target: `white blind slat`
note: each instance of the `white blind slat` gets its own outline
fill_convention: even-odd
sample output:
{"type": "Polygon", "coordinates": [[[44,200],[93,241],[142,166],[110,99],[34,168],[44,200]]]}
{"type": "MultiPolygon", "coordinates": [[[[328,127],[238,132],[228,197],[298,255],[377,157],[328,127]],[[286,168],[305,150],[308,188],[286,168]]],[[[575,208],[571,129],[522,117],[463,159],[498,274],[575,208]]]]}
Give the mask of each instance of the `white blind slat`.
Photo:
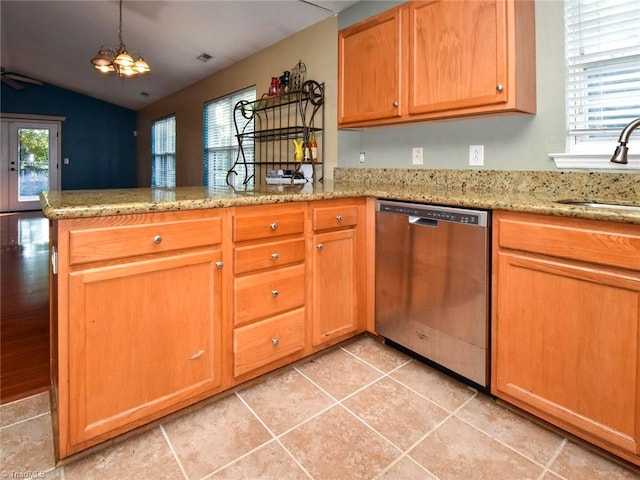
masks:
{"type": "Polygon", "coordinates": [[[565,51],[567,67],[566,97],[567,113],[567,125],[569,136],[574,137],[570,144],[579,148],[590,142],[598,142],[615,137],[624,126],[635,118],[640,117],[640,0],[565,0],[565,51]]]}

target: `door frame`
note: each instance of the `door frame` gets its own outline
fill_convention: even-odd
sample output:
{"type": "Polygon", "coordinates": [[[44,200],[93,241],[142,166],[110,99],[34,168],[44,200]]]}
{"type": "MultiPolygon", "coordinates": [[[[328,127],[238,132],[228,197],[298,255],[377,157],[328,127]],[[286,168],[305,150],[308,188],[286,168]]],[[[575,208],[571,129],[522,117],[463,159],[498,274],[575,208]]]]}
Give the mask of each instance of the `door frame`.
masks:
{"type": "Polygon", "coordinates": [[[66,117],[20,114],[8,114],[0,113],[1,126],[0,131],[0,212],[37,209],[41,208],[39,201],[18,203],[16,199],[11,199],[10,176],[10,164],[11,150],[17,148],[16,139],[11,133],[15,127],[54,129],[56,134],[54,139],[50,138],[49,167],[49,190],[61,190],[61,171],[60,167],[61,151],[61,126],[66,117]]]}

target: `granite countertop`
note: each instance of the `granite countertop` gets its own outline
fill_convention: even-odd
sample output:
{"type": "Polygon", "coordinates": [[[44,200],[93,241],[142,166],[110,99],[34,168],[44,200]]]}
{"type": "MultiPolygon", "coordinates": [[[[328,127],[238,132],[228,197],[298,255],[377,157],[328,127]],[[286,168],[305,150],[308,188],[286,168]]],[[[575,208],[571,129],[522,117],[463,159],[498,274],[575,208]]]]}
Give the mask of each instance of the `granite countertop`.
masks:
{"type": "Polygon", "coordinates": [[[62,219],[225,207],[366,196],[406,201],[484,209],[516,211],[640,224],[640,210],[623,210],[561,204],[557,200],[595,200],[605,203],[622,203],[640,206],[640,174],[628,174],[537,172],[450,170],[370,169],[336,169],[334,173],[335,181],[304,185],[251,187],[240,191],[227,186],[205,187],[177,187],[173,189],[158,189],[144,188],[74,191],[59,191],[43,192],[41,199],[45,216],[50,219],[62,219]]]}

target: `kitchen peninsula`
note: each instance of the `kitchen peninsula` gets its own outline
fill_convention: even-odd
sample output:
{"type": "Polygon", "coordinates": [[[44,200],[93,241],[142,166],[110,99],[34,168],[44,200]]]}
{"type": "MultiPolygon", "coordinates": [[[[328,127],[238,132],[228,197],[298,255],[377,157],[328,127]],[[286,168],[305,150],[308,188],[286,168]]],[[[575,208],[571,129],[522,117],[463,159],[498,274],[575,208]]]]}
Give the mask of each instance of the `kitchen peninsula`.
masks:
{"type": "MultiPolygon", "coordinates": [[[[550,397],[546,403],[521,394],[546,372],[533,371],[530,378],[519,378],[506,359],[521,363],[531,358],[516,356],[523,333],[505,319],[526,307],[513,305],[498,292],[515,288],[507,279],[517,273],[519,282],[531,281],[511,261],[515,251],[524,251],[519,257],[565,259],[577,251],[576,262],[595,264],[605,272],[597,287],[619,295],[625,330],[612,329],[611,339],[624,347],[626,384],[620,398],[639,393],[640,341],[638,332],[640,288],[640,210],[575,206],[558,200],[581,200],[640,205],[639,175],[552,172],[336,169],[334,182],[284,187],[260,187],[237,190],[227,187],[180,187],[173,189],[139,189],[43,192],[42,207],[52,226],[52,400],[58,459],[63,459],[316,352],[365,331],[373,331],[373,283],[374,207],[376,198],[494,210],[492,393],[632,462],[639,463],[640,414],[632,410],[623,418],[609,419],[599,406],[584,411],[569,398],[550,397]],[[552,240],[529,246],[518,239],[520,230],[529,239],[541,232],[552,240]],[[585,243],[560,249],[564,237],[585,243]],[[562,416],[553,410],[566,401],[562,416]],[[619,253],[605,256],[602,246],[619,253]],[[604,433],[593,425],[606,425],[604,433]]],[[[610,360],[596,359],[611,369],[619,362],[614,351],[610,360]]],[[[525,355],[536,355],[532,347],[525,355]]]]}

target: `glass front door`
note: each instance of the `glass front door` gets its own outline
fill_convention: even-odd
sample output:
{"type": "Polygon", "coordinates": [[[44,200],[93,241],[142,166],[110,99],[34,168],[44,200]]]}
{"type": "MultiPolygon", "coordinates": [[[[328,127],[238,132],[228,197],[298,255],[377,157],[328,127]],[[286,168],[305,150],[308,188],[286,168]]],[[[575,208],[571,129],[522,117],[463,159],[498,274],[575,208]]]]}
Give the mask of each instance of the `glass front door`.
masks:
{"type": "Polygon", "coordinates": [[[7,180],[2,183],[6,192],[2,194],[2,211],[33,210],[41,208],[39,196],[43,190],[57,189],[57,154],[58,124],[54,122],[35,122],[3,121],[3,137],[8,135],[8,152],[3,151],[3,172],[6,176],[7,180]]]}

